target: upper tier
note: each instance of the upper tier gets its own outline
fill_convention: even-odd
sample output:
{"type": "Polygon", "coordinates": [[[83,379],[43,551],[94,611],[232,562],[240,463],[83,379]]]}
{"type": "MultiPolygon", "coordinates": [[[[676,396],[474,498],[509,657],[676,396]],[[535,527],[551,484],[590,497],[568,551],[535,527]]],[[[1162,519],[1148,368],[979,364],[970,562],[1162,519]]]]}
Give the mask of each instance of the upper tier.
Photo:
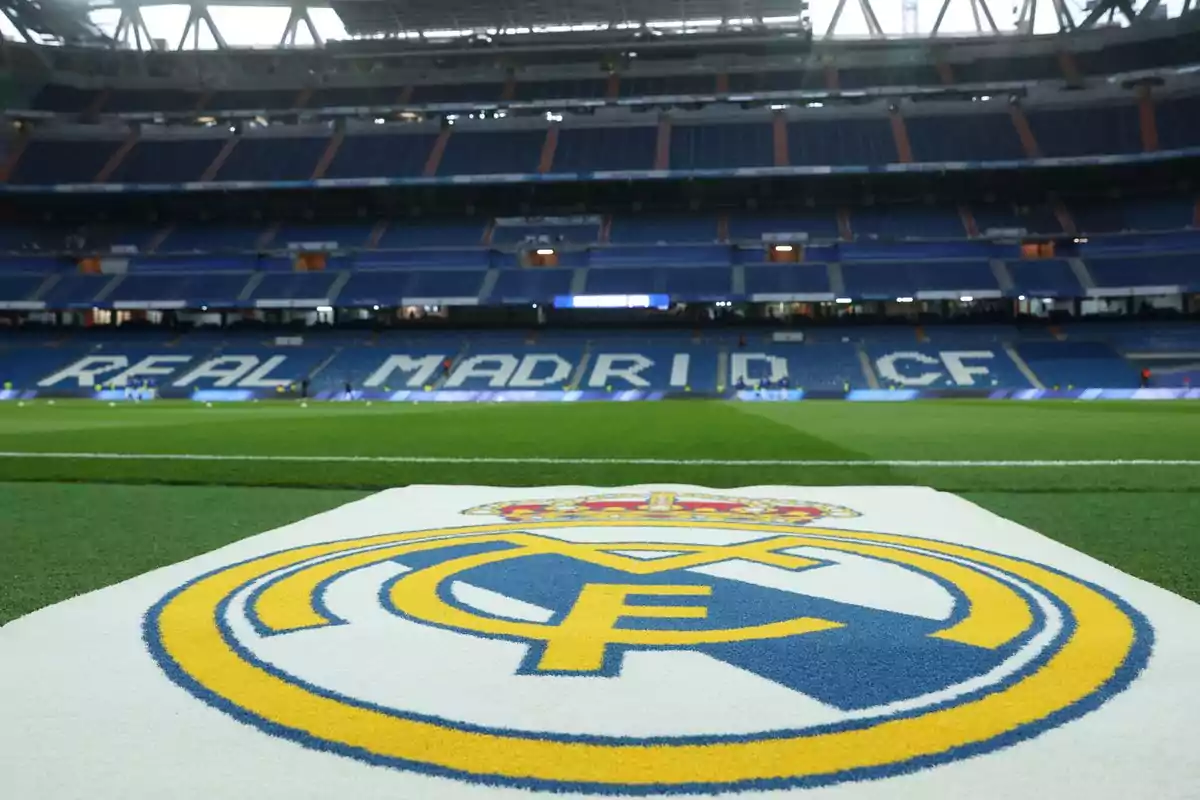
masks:
{"type": "Polygon", "coordinates": [[[683,112],[651,118],[627,113],[566,118],[557,124],[534,118],[374,124],[355,122],[247,127],[233,134],[225,127],[191,128],[153,126],[47,125],[10,144],[7,183],[27,186],[102,183],[171,185],[197,181],[220,182],[396,179],[400,181],[475,176],[604,177],[605,171],[671,171],[681,175],[764,168],[850,170],[888,165],[941,164],[951,168],[1069,157],[1168,155],[1200,146],[1200,94],[1137,95],[1128,94],[1015,105],[1000,97],[984,102],[886,105],[878,103],[857,108],[803,108],[683,112]]]}
{"type": "MultiPolygon", "coordinates": [[[[320,50],[236,50],[155,55],[152,67],[124,63],[121,53],[99,48],[51,47],[36,52],[17,44],[9,45],[19,81],[26,86],[50,85],[28,95],[30,109],[72,113],[180,112],[469,103],[511,103],[572,100],[619,102],[646,96],[738,96],[746,93],[806,90],[851,92],[881,87],[938,87],[1055,80],[1073,86],[1114,75],[1173,70],[1194,63],[1200,48],[1200,13],[1167,20],[1143,19],[1137,26],[1078,30],[1066,36],[1017,36],[951,38],[944,32],[929,40],[811,41],[791,30],[724,32],[712,35],[648,37],[618,31],[579,37],[498,37],[491,42],[403,40],[340,42],[320,50]]],[[[9,107],[22,107],[19,97],[9,107]]]]}

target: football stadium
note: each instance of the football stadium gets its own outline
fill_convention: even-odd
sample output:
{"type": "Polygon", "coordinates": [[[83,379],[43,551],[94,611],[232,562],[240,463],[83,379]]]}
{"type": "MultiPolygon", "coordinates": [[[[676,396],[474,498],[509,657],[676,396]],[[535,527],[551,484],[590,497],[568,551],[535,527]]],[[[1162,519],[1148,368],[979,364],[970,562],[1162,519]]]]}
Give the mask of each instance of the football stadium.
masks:
{"type": "Polygon", "coordinates": [[[530,800],[664,797],[793,800],[1196,800],[1200,794],[1200,16],[1196,0],[543,0],[222,0],[0,0],[0,660],[0,796],[6,800],[530,800]]]}

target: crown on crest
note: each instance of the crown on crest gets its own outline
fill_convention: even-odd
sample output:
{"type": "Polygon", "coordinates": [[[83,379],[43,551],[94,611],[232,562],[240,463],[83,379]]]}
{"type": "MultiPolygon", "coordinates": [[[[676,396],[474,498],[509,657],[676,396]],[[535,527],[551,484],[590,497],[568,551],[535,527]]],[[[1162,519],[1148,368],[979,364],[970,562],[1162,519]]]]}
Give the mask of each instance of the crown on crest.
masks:
{"type": "Polygon", "coordinates": [[[661,491],[642,494],[611,494],[586,497],[499,502],[466,510],[464,514],[495,515],[512,522],[593,521],[597,523],[670,520],[691,521],[698,523],[715,522],[737,522],[782,525],[803,525],[821,518],[847,518],[859,516],[858,512],[844,507],[815,502],[756,498],[743,498],[715,495],[661,491]]]}

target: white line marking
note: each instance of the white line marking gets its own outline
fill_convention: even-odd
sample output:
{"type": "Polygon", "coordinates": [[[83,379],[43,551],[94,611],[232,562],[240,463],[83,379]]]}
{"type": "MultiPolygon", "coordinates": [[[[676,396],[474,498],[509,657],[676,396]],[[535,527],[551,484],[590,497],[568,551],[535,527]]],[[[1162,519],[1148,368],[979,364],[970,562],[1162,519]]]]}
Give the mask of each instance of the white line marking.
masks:
{"type": "Polygon", "coordinates": [[[829,467],[999,468],[1045,467],[1105,467],[1200,466],[1200,460],[1188,459],[1038,460],[837,460],[761,459],[739,460],[706,459],[528,457],[377,456],[222,454],[59,452],[0,451],[0,458],[124,461],[264,462],[425,464],[472,465],[617,465],[624,466],[829,467]]]}

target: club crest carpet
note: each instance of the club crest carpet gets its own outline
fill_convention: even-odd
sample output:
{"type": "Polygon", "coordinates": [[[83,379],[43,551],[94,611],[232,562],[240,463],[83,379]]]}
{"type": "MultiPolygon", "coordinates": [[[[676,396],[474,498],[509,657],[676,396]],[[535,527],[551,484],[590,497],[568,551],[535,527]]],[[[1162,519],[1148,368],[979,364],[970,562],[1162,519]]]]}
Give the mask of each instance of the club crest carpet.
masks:
{"type": "Polygon", "coordinates": [[[751,487],[719,490],[675,484],[618,488],[418,486],[391,490],[31,614],[0,628],[0,739],[5,797],[61,800],[374,798],[487,798],[711,795],[824,798],[1195,798],[1200,779],[1200,607],[949,494],[918,487],[751,487]]]}

